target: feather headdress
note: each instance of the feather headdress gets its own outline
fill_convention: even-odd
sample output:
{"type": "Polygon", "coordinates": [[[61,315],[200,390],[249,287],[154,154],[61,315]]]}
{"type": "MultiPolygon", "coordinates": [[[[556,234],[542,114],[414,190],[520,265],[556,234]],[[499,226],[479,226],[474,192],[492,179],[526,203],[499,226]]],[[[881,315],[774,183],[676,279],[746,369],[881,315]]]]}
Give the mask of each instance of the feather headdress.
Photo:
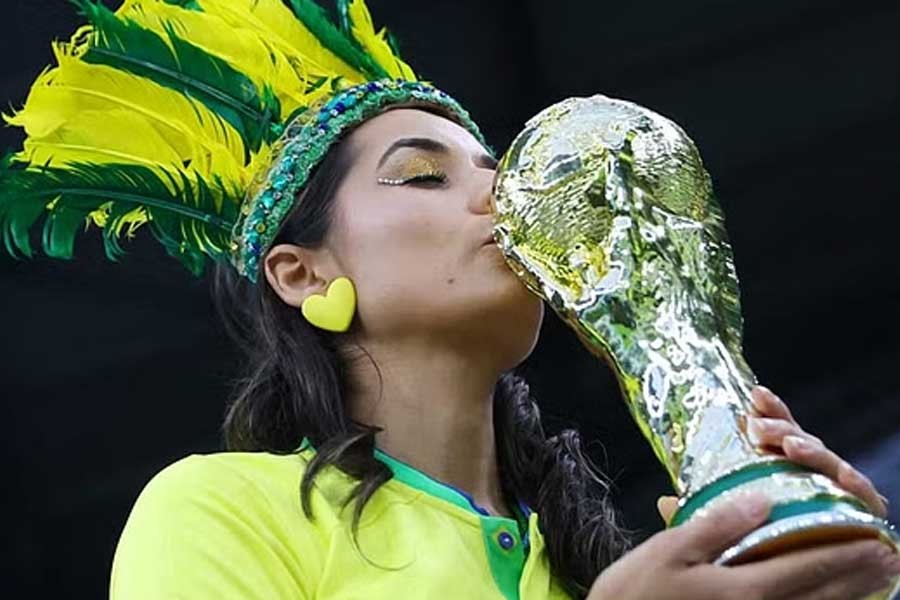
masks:
{"type": "Polygon", "coordinates": [[[106,254],[113,261],[124,252],[119,241],[145,224],[170,254],[198,275],[209,260],[229,259],[240,273],[255,281],[260,260],[310,174],[332,144],[353,127],[395,103],[436,104],[482,140],[476,125],[452,98],[416,77],[411,68],[399,57],[394,40],[384,29],[377,33],[364,0],[337,0],[338,24],[311,0],[149,0],[127,0],[114,13],[95,0],[73,0],[89,21],[66,42],[53,43],[56,65],[44,71],[34,83],[23,108],[5,119],[28,135],[22,150],[0,161],[0,237],[11,255],[32,257],[31,228],[42,219],[41,246],[49,257],[72,258],[76,234],[93,223],[102,230],[106,254]]]}

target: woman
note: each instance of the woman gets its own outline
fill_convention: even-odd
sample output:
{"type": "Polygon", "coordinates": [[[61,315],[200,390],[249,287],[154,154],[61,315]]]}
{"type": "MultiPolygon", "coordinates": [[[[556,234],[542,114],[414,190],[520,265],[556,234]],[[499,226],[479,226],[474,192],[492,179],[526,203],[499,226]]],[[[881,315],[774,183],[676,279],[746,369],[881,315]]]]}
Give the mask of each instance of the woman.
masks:
{"type": "MultiPolygon", "coordinates": [[[[765,505],[751,498],[714,518],[659,534],[616,562],[627,543],[605,498],[602,483],[578,449],[578,435],[571,431],[547,441],[525,383],[510,373],[535,347],[544,305],[518,281],[491,240],[490,197],[494,163],[474,136],[445,117],[419,110],[397,107],[363,123],[325,158],[263,262],[265,284],[243,290],[229,267],[220,270],[226,307],[246,308],[233,322],[245,325],[243,347],[250,349],[248,368],[225,422],[230,447],[251,453],[188,458],[159,474],[137,504],[120,542],[113,582],[114,597],[133,598],[133,591],[162,580],[192,596],[288,597],[297,584],[303,597],[400,597],[404,589],[421,597],[485,597],[494,564],[473,565],[453,550],[478,553],[486,529],[507,526],[515,544],[521,544],[519,508],[536,510],[551,570],[550,596],[563,597],[563,589],[594,598],[854,598],[883,587],[898,564],[875,560],[884,548],[876,542],[858,542],[809,551],[733,569],[709,566],[718,551],[765,519],[765,505]],[[342,275],[352,279],[360,297],[351,329],[337,334],[314,328],[298,316],[303,301],[342,275]],[[360,506],[371,503],[359,557],[332,538],[366,514],[360,506]],[[271,507],[227,501],[250,494],[288,507],[290,526],[274,518],[271,507]],[[439,564],[402,566],[419,551],[440,554],[439,564]],[[352,519],[338,517],[343,494],[356,493],[352,519]],[[307,507],[327,514],[325,527],[308,525],[307,507]],[[162,554],[158,536],[171,529],[176,539],[162,554]],[[447,522],[428,513],[462,519],[467,527],[447,522]],[[293,454],[305,436],[315,446],[293,454]],[[395,527],[410,527],[412,539],[397,535],[395,527]],[[353,476],[345,479],[333,473],[335,465],[353,476]],[[654,578],[637,577],[643,569],[654,569],[654,578]],[[263,548],[273,561],[258,560],[263,548]],[[338,553],[332,566],[323,558],[338,553]]],[[[868,481],[795,425],[785,405],[766,389],[757,387],[759,443],[783,449],[789,458],[827,472],[883,515],[884,507],[868,481]]]]}
{"type": "MultiPolygon", "coordinates": [[[[491,237],[490,198],[495,162],[463,111],[436,93],[423,97],[422,87],[397,86],[383,103],[357,115],[349,104],[383,92],[365,84],[343,89],[280,138],[261,178],[250,188],[235,227],[232,266],[218,267],[219,298],[236,337],[248,352],[247,370],[226,418],[229,453],[187,457],[162,471],[147,486],[136,503],[117,548],[111,583],[112,598],[394,598],[398,597],[655,599],[666,598],[857,598],[883,587],[900,569],[900,561],[877,541],[850,542],[730,568],[710,564],[721,550],[765,520],[768,508],[763,499],[750,496],[682,527],[661,533],[626,554],[627,538],[618,527],[601,479],[579,449],[578,435],[570,430],[547,440],[526,384],[510,372],[534,349],[544,309],[509,270],[491,237]],[[321,149],[322,155],[300,169],[287,150],[297,141],[333,136],[328,143],[304,147],[300,162],[321,149]],[[274,198],[286,172],[297,189],[274,198]]],[[[883,515],[885,507],[869,482],[799,427],[778,397],[760,387],[753,393],[761,417],[752,424],[760,443],[827,474],[883,515]]],[[[204,229],[187,236],[182,224],[167,231],[162,212],[148,220],[172,253],[190,265],[196,249],[217,258],[214,237],[204,229]]],[[[108,229],[140,217],[114,205],[90,216],[108,229]]],[[[34,171],[33,178],[83,175],[63,161],[34,171]]],[[[134,188],[157,175],[110,161],[134,188]]],[[[61,200],[46,207],[53,217],[67,205],[68,195],[56,190],[61,200]]],[[[180,193],[202,197],[202,186],[185,185],[180,193]]],[[[662,499],[659,510],[665,519],[673,510],[671,499],[662,499]]],[[[217,3],[200,1],[184,11],[205,10],[217,3]]],[[[205,224],[222,215],[209,206],[205,224]]],[[[259,169],[251,155],[242,166],[259,169]]],[[[109,16],[99,11],[94,26],[109,16]]],[[[197,15],[177,13],[186,22],[197,15]]]]}

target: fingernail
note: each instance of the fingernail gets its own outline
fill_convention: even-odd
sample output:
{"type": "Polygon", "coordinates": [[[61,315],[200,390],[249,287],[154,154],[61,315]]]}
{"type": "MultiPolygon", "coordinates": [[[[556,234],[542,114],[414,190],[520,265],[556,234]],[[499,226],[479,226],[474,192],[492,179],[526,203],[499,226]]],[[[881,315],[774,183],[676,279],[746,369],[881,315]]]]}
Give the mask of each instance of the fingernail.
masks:
{"type": "Polygon", "coordinates": [[[747,431],[748,437],[752,444],[758,446],[761,444],[761,433],[764,429],[763,423],[758,419],[754,417],[749,417],[747,431]]]}
{"type": "Polygon", "coordinates": [[[885,506],[889,506],[890,504],[890,500],[885,496],[881,494],[876,492],[879,498],[885,506]]]}
{"type": "MultiPolygon", "coordinates": [[[[758,408],[762,408],[763,401],[761,396],[758,392],[757,394],[751,394],[751,402],[758,408]]],[[[759,392],[764,392],[766,389],[761,386],[757,386],[759,392]]]]}
{"type": "Polygon", "coordinates": [[[784,437],[783,444],[786,446],[788,446],[797,451],[803,452],[809,449],[809,444],[806,440],[801,437],[793,435],[789,435],[784,437]]]}
{"type": "Polygon", "coordinates": [[[848,463],[844,462],[841,466],[845,471],[852,482],[858,485],[868,484],[868,479],[858,470],[848,463]]]}

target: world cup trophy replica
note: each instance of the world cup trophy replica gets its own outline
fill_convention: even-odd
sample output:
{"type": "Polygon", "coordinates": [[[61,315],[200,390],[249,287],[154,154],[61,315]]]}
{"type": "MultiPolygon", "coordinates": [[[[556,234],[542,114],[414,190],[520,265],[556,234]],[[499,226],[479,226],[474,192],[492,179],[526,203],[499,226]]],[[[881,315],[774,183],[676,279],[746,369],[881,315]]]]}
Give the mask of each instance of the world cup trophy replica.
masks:
{"type": "Polygon", "coordinates": [[[634,103],[599,96],[569,99],[545,109],[529,121],[500,161],[493,196],[494,235],[513,271],[531,290],[546,300],[592,353],[606,360],[614,370],[631,414],[670,476],[680,501],[671,525],[682,524],[745,491],[759,491],[774,503],[768,522],[722,553],[718,564],[740,564],[798,548],[851,539],[877,538],[897,549],[900,539],[890,524],[868,512],[861,501],[825,477],[758,448],[747,435],[747,420],[752,411],[750,393],[756,379],[742,355],[742,322],[737,276],[720,209],[696,147],[679,125],[634,103]]]}

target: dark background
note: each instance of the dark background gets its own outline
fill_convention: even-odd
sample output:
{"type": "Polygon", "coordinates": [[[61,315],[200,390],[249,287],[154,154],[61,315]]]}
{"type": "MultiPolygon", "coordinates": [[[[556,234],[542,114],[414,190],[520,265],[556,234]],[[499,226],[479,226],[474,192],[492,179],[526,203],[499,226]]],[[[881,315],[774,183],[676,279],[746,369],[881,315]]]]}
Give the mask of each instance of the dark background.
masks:
{"type": "MultiPolygon", "coordinates": [[[[496,148],[504,148],[527,117],[563,97],[601,92],[643,104],[679,122],[698,144],[725,208],[742,286],[748,360],[760,379],[789,401],[802,424],[870,474],[894,502],[893,519],[900,522],[900,346],[897,200],[900,195],[900,74],[900,5],[894,1],[785,0],[757,2],[700,0],[624,2],[593,0],[370,0],[376,24],[391,24],[411,65],[467,105],[496,148]]],[[[219,425],[236,357],[214,316],[206,282],[192,278],[142,231],[119,264],[104,261],[97,237],[82,238],[73,262],[0,260],[5,476],[7,583],[37,597],[104,597],[113,549],[130,507],[143,485],[159,468],[189,453],[220,449],[219,425]]],[[[668,490],[666,479],[626,412],[610,375],[549,312],[540,343],[524,367],[552,429],[575,425],[592,441],[591,452],[615,481],[615,496],[628,524],[644,537],[660,527],[653,500],[668,490]]],[[[62,0],[4,0],[0,32],[0,95],[6,108],[21,106],[31,81],[50,60],[49,39],[68,36],[79,22],[74,9],[62,0]]],[[[0,129],[0,147],[18,147],[19,132],[0,129]]]]}

